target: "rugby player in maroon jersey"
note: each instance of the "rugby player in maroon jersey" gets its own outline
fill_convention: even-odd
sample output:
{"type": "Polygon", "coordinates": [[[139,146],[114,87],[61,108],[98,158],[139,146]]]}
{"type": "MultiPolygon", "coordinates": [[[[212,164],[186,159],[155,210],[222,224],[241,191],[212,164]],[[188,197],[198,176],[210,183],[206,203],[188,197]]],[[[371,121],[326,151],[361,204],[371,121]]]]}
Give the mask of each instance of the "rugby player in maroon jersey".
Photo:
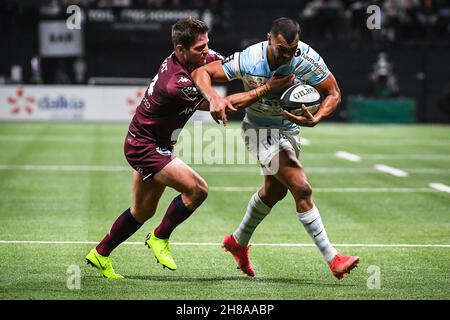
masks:
{"type": "Polygon", "coordinates": [[[172,154],[173,147],[180,130],[196,110],[209,110],[216,123],[227,122],[226,112],[232,112],[251,104],[269,92],[282,90],[292,84],[293,76],[287,76],[280,78],[271,78],[268,83],[252,91],[237,93],[215,102],[213,109],[209,109],[209,103],[196,88],[191,75],[193,69],[223,57],[208,48],[208,27],[204,22],[191,18],[178,20],[172,27],[172,42],[175,50],[161,65],[156,76],[152,80],[131,122],[125,141],[124,150],[127,161],[133,168],[133,204],[118,217],[105,237],[86,257],[87,262],[98,269],[105,278],[124,278],[114,271],[109,255],[118,246],[138,230],[155,212],[161,196],[167,186],[172,188],[180,193],[170,204],[159,226],[148,234],[145,242],[153,251],[158,262],[172,271],[177,268],[172,256],[169,244],[169,238],[173,230],[193,213],[206,199],[208,192],[208,185],[201,176],[181,160],[172,154]]]}

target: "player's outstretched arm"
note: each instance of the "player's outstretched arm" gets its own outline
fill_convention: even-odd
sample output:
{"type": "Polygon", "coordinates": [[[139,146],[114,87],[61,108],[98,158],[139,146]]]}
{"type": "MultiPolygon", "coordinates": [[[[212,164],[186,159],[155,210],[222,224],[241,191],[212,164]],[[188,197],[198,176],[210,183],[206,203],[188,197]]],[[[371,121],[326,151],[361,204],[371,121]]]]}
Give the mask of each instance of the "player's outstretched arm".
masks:
{"type": "Polygon", "coordinates": [[[244,108],[259,100],[260,98],[269,93],[273,93],[281,91],[292,85],[295,77],[294,73],[289,75],[272,77],[264,84],[252,90],[245,92],[238,93],[227,96],[226,99],[237,109],[244,108]]]}
{"type": "MultiPolygon", "coordinates": [[[[291,74],[281,77],[272,77],[264,84],[252,90],[238,93],[230,95],[225,98],[220,97],[212,87],[211,82],[224,82],[229,81],[224,72],[220,61],[216,61],[195,70],[192,75],[197,87],[203,94],[206,99],[210,104],[210,111],[213,109],[221,112],[221,106],[227,108],[227,103],[222,100],[228,101],[234,108],[224,111],[235,111],[238,109],[244,108],[255,102],[268,93],[278,92],[292,85],[295,75],[291,74]],[[211,107],[213,103],[216,107],[211,107]]],[[[206,105],[202,105],[200,109],[205,110],[206,105]]]]}
{"type": "MultiPolygon", "coordinates": [[[[227,123],[226,111],[236,111],[232,104],[226,99],[222,97],[216,92],[212,86],[212,81],[217,82],[226,82],[228,80],[221,66],[221,61],[218,60],[196,69],[192,72],[192,76],[197,87],[203,95],[209,104],[209,110],[214,120],[218,123],[222,121],[224,125],[227,123]]],[[[199,107],[201,109],[206,106],[203,104],[199,107]]]]}
{"type": "Polygon", "coordinates": [[[337,107],[341,101],[340,90],[335,78],[331,73],[326,79],[314,87],[319,91],[324,98],[321,104],[319,109],[315,115],[312,115],[307,109],[302,107],[304,112],[305,116],[296,116],[283,109],[282,114],[288,120],[301,126],[309,127],[313,127],[325,118],[331,115],[337,107]]]}

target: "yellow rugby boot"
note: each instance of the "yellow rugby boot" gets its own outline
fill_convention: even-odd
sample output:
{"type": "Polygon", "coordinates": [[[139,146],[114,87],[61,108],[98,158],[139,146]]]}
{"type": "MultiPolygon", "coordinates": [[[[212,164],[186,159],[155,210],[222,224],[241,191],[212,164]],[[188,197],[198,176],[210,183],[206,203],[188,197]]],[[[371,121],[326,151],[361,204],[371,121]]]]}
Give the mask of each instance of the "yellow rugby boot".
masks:
{"type": "Polygon", "coordinates": [[[96,268],[102,273],[103,277],[111,279],[120,279],[125,278],[121,275],[116,273],[115,272],[112,266],[112,262],[110,258],[109,257],[105,257],[101,255],[97,252],[96,248],[94,248],[87,254],[86,259],[87,263],[96,268]]]}
{"type": "Polygon", "coordinates": [[[169,244],[169,239],[161,239],[157,238],[154,234],[154,229],[151,233],[147,234],[145,244],[153,250],[157,262],[161,264],[165,267],[173,271],[177,270],[177,267],[173,258],[169,244]]]}

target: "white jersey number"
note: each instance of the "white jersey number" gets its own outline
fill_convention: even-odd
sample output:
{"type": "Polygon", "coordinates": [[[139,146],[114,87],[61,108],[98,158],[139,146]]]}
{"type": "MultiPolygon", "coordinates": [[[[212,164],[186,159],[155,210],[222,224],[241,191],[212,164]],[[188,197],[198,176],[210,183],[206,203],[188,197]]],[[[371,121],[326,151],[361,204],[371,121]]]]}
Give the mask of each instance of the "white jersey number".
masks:
{"type": "Polygon", "coordinates": [[[150,84],[148,90],[148,94],[149,96],[152,95],[154,88],[154,86],[159,77],[158,74],[153,78],[153,79],[150,84]]]}

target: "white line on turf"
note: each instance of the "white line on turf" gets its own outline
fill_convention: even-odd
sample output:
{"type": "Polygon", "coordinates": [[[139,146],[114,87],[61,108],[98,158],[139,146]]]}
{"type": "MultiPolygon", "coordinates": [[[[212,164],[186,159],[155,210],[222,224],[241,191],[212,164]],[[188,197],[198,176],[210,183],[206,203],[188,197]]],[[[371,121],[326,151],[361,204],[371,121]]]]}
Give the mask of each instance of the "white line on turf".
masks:
{"type": "MultiPolygon", "coordinates": [[[[419,248],[433,247],[440,248],[450,248],[450,244],[333,244],[334,246],[341,247],[396,247],[400,248],[404,247],[419,248]]],[[[0,240],[0,244],[63,244],[61,245],[80,244],[82,245],[87,244],[98,244],[98,241],[45,241],[19,240],[0,240]]],[[[283,247],[315,247],[315,244],[309,243],[255,243],[251,246],[283,247]]],[[[182,246],[220,246],[220,243],[202,242],[171,242],[171,245],[182,246]]],[[[144,242],[134,242],[128,241],[123,243],[127,245],[144,245],[144,242]]]]}
{"type": "MultiPolygon", "coordinates": [[[[94,133],[91,135],[42,135],[38,133],[34,134],[6,134],[2,133],[0,136],[0,140],[7,141],[45,141],[68,142],[106,142],[121,143],[125,137],[121,135],[108,135],[99,136],[94,133]]],[[[342,145],[343,141],[349,145],[392,145],[392,139],[371,139],[367,141],[362,139],[352,140],[342,136],[342,140],[338,139],[323,139],[325,138],[308,139],[301,137],[306,143],[303,145],[306,145],[317,142],[321,145],[342,145]]],[[[435,139],[431,140],[427,139],[395,139],[396,145],[407,145],[448,146],[450,143],[448,139],[442,138],[444,139],[435,139]]],[[[240,132],[240,129],[234,129],[239,132],[240,132]]]]}
{"type": "Polygon", "coordinates": [[[311,141],[309,139],[302,137],[300,137],[300,144],[306,146],[307,146],[311,145],[311,141]]]}
{"type": "Polygon", "coordinates": [[[89,172],[92,171],[112,171],[110,172],[119,171],[132,171],[131,167],[123,166],[104,166],[82,165],[0,165],[0,170],[16,170],[39,171],[76,171],[74,172],[83,171],[89,172]]]}
{"type": "MultiPolygon", "coordinates": [[[[427,193],[438,192],[442,190],[436,190],[429,188],[368,188],[364,187],[358,188],[349,188],[344,187],[340,188],[314,188],[314,192],[323,193],[427,193]]],[[[237,187],[215,186],[210,186],[209,189],[210,191],[231,192],[252,192],[257,191],[259,187],[237,187]]]]}
{"type": "Polygon", "coordinates": [[[395,168],[385,165],[381,164],[377,164],[373,167],[377,170],[381,172],[384,172],[395,176],[402,177],[407,177],[408,175],[409,174],[405,171],[395,168]]]}
{"type": "Polygon", "coordinates": [[[450,186],[444,185],[446,184],[438,183],[429,183],[429,186],[434,189],[439,191],[444,192],[450,193],[450,186]]]}
{"type": "MultiPolygon", "coordinates": [[[[128,166],[110,165],[33,165],[29,164],[21,165],[14,165],[0,164],[0,170],[9,170],[42,171],[48,171],[83,172],[131,172],[132,168],[128,166]]],[[[255,165],[244,165],[238,166],[228,165],[206,165],[192,164],[191,166],[198,171],[208,173],[247,173],[252,174],[259,173],[260,169],[255,165]]],[[[356,168],[322,167],[305,167],[307,172],[316,173],[347,173],[352,174],[361,173],[377,173],[381,172],[373,168],[356,168]]],[[[408,172],[415,173],[438,174],[450,174],[450,168],[407,168],[408,172]]]]}
{"type": "Polygon", "coordinates": [[[378,160],[423,160],[450,161],[450,156],[446,154],[360,154],[360,155],[363,159],[378,160]]]}
{"type": "Polygon", "coordinates": [[[337,151],[335,154],[336,157],[348,160],[353,162],[357,162],[361,161],[361,157],[357,155],[350,153],[349,153],[345,151],[337,151]]]}

